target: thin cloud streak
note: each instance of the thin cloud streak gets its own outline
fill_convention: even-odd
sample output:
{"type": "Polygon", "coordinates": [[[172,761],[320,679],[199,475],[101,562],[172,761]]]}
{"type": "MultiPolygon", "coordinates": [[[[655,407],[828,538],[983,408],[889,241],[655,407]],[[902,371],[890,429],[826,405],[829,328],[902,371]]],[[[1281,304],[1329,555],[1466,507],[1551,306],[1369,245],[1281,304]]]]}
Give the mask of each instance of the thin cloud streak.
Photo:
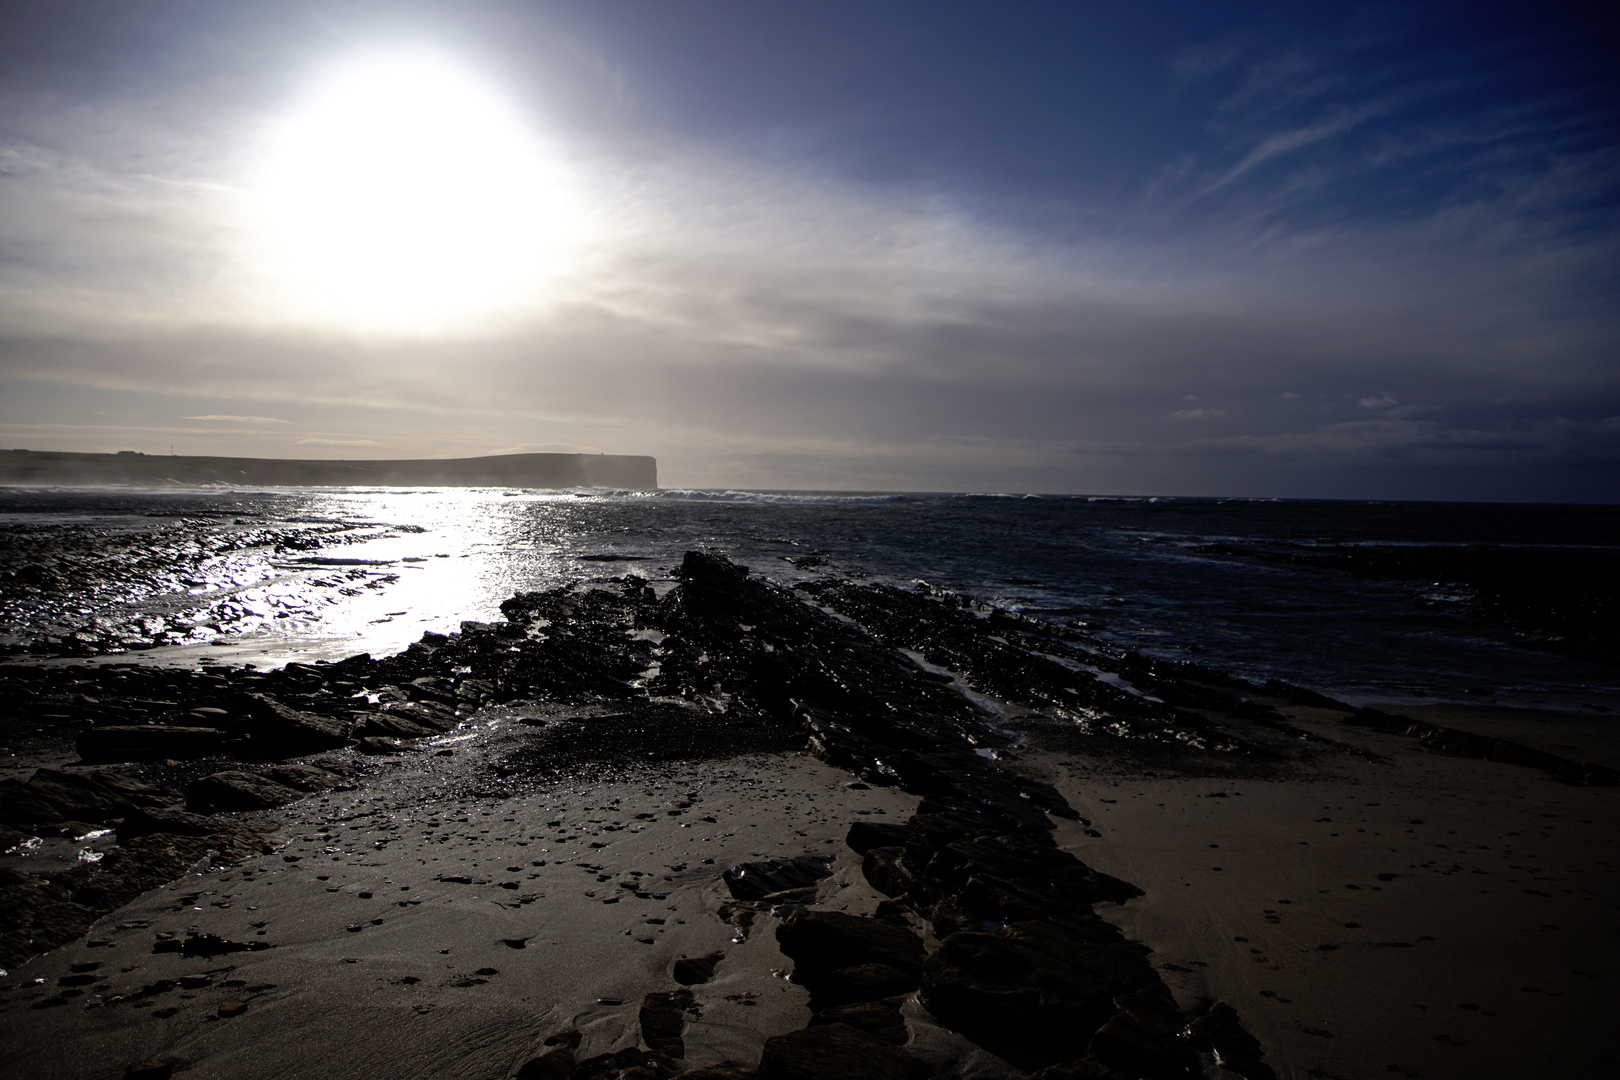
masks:
{"type": "Polygon", "coordinates": [[[1224,175],[1202,193],[1208,195],[1231,184],[1258,166],[1270,160],[1330,139],[1353,129],[1386,110],[1382,105],[1368,105],[1348,112],[1344,112],[1318,123],[1267,136],[1224,175]]]}

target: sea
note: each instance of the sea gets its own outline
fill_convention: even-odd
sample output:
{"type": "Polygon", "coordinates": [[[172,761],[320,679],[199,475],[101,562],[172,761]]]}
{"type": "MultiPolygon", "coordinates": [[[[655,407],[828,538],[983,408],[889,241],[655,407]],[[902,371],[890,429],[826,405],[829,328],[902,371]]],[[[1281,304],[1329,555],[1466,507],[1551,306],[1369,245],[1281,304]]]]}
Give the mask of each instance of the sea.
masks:
{"type": "Polygon", "coordinates": [[[667,490],[653,492],[486,489],[38,489],[0,488],[0,662],[279,663],[393,653],[423,636],[500,618],[499,604],[512,594],[634,573],[664,588],[685,550],[713,549],[786,586],[827,573],[909,588],[939,589],[1083,631],[1104,647],[1184,660],[1260,682],[1276,678],[1359,704],[1448,702],[1609,711],[1620,709],[1620,657],[1609,655],[1620,555],[1620,507],[1051,495],[1024,493],[875,493],[667,490]],[[1539,581],[1559,595],[1536,596],[1539,581]]]}

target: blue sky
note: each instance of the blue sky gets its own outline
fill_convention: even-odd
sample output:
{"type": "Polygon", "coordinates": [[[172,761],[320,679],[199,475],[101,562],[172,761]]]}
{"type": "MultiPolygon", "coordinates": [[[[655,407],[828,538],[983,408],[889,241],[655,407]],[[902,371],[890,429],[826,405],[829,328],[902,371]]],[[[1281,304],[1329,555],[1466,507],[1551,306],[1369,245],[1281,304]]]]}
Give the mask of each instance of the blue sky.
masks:
{"type": "Polygon", "coordinates": [[[843,2],[619,0],[612,3],[11,3],[0,16],[0,444],[38,448],[385,458],[571,448],[657,454],[665,485],[1607,501],[1620,497],[1616,25],[1575,5],[843,2]]]}

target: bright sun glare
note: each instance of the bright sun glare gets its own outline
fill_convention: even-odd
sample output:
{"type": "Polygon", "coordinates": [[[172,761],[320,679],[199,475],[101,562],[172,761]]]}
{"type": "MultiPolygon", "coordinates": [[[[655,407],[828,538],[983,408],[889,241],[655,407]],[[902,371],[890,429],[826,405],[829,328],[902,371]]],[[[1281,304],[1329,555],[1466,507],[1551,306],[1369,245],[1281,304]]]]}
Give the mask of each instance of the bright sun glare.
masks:
{"type": "Polygon", "coordinates": [[[355,64],[330,80],[275,130],[257,193],[268,268],[295,309],[365,329],[411,331],[456,324],[533,301],[566,258],[565,250],[578,233],[578,213],[563,171],[509,106],[464,72],[433,56],[397,55],[355,64]]]}

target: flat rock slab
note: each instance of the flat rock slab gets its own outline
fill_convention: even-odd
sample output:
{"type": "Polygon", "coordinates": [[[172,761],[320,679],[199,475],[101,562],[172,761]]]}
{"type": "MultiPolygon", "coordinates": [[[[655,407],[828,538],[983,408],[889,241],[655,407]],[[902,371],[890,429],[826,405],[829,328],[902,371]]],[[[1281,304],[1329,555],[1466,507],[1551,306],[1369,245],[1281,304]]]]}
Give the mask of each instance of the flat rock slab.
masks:
{"type": "Polygon", "coordinates": [[[792,859],[755,862],[746,863],[726,871],[724,879],[732,895],[740,900],[761,900],[775,894],[811,887],[831,874],[827,861],[807,856],[801,856],[792,859]]]}
{"type": "Polygon", "coordinates": [[[76,748],[82,759],[88,762],[122,762],[196,758],[220,752],[225,740],[225,732],[213,727],[164,725],[115,725],[91,727],[77,739],[76,748]]]}
{"type": "Polygon", "coordinates": [[[932,1069],[913,1056],[861,1029],[842,1023],[815,1026],[769,1039],[766,1043],[758,1072],[758,1080],[825,1080],[831,1076],[842,1080],[926,1080],[934,1075],[932,1069]]]}
{"type": "Polygon", "coordinates": [[[922,940],[910,930],[868,918],[830,911],[797,910],[788,913],[777,930],[777,940],[783,952],[795,960],[797,972],[810,975],[874,964],[880,964],[915,978],[923,969],[925,950],[922,940]]]}
{"type": "Polygon", "coordinates": [[[805,981],[812,991],[812,1007],[821,1007],[876,1002],[913,993],[918,989],[918,980],[916,976],[903,973],[886,964],[870,963],[836,969],[826,973],[805,977],[805,981]]]}
{"type": "Polygon", "coordinates": [[[671,977],[682,986],[702,985],[713,978],[718,962],[724,957],[720,952],[701,957],[683,957],[674,963],[671,970],[671,977]]]}
{"type": "Polygon", "coordinates": [[[125,816],[116,831],[120,843],[125,843],[137,837],[158,833],[183,836],[205,836],[221,830],[224,824],[209,816],[176,809],[155,809],[151,810],[136,810],[125,816]]]}
{"type": "Polygon", "coordinates": [[[278,783],[305,792],[324,790],[334,786],[344,780],[344,774],[331,768],[297,763],[290,763],[266,767],[261,774],[278,783]]]}
{"type": "Polygon", "coordinates": [[[900,847],[904,845],[907,835],[907,829],[904,825],[889,823],[859,821],[852,824],[846,836],[846,844],[858,854],[864,856],[872,849],[883,847],[900,847]]]}
{"type": "Polygon", "coordinates": [[[258,693],[243,695],[250,719],[252,739],[263,749],[273,749],[279,752],[315,751],[344,745],[349,741],[352,725],[350,721],[296,709],[258,693]]]}
{"type": "Polygon", "coordinates": [[[187,790],[188,807],[206,812],[260,810],[286,805],[302,797],[303,792],[257,774],[239,771],[225,771],[201,778],[190,785],[187,790]]]}
{"type": "Polygon", "coordinates": [[[94,776],[40,768],[27,780],[27,786],[56,808],[64,820],[101,822],[121,816],[133,808],[131,803],[118,792],[94,776]]]}
{"type": "Polygon", "coordinates": [[[23,781],[11,777],[0,781],[0,819],[9,825],[30,827],[63,821],[61,812],[39,792],[23,781]]]}
{"type": "Polygon", "coordinates": [[[408,739],[418,739],[440,734],[438,730],[415,722],[407,716],[390,713],[379,713],[368,717],[358,728],[358,734],[369,737],[408,739]]]}
{"type": "Polygon", "coordinates": [[[817,1013],[810,1021],[810,1026],[821,1026],[831,1024],[842,1024],[859,1029],[883,1041],[897,1045],[905,1045],[909,1038],[909,1032],[899,1008],[888,1002],[869,1001],[826,1008],[817,1013]]]}
{"type": "Polygon", "coordinates": [[[928,958],[921,979],[922,1004],[942,1020],[963,1032],[1038,1046],[1058,1042],[1083,1044],[1115,1011],[1114,998],[1155,978],[1148,966],[1135,980],[1118,968],[1118,960],[1106,949],[1090,949],[1078,944],[1056,949],[1052,940],[1020,939],[1000,934],[967,931],[949,935],[928,958]]]}
{"type": "Polygon", "coordinates": [[[412,701],[386,705],[384,710],[387,715],[404,720],[439,735],[452,730],[459,724],[453,709],[423,701],[412,701]]]}

